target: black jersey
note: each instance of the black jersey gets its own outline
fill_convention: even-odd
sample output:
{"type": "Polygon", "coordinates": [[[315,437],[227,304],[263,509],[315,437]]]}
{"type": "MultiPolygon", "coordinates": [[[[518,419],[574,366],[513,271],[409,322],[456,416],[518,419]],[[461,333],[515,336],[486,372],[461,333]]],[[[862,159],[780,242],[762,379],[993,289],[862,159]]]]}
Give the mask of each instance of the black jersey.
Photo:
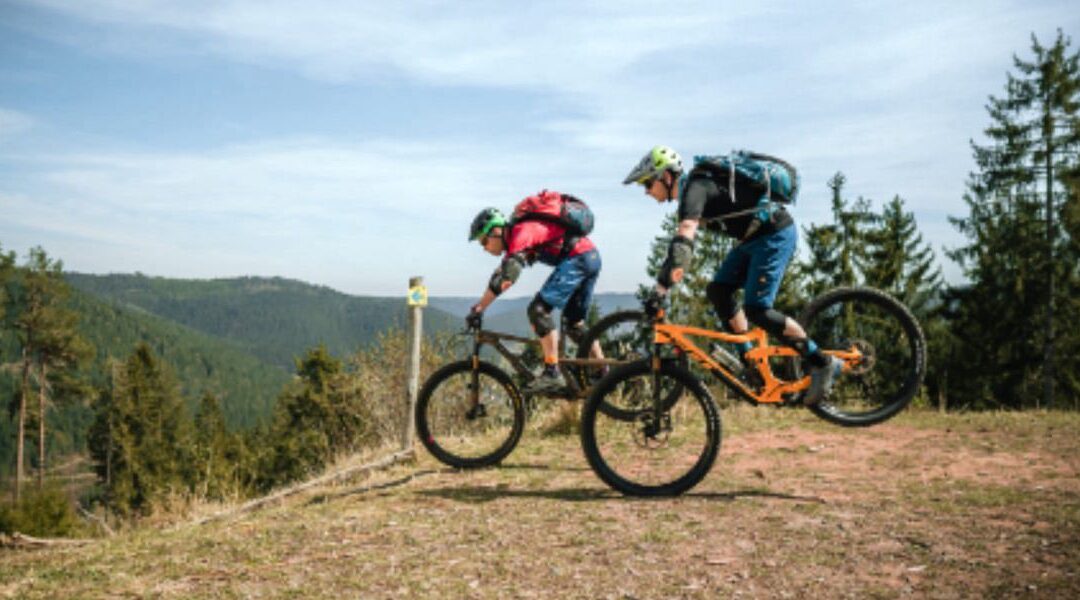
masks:
{"type": "MultiPolygon", "coordinates": [[[[696,219],[711,230],[719,230],[730,236],[740,240],[747,238],[747,231],[752,221],[756,218],[754,214],[746,214],[726,219],[722,217],[736,212],[754,208],[760,198],[760,192],[750,189],[736,189],[734,203],[726,186],[719,184],[709,176],[692,176],[686,183],[679,197],[678,220],[696,219]]],[[[750,239],[775,232],[793,223],[793,219],[790,214],[783,206],[773,204],[771,218],[750,235],[750,239]]]]}

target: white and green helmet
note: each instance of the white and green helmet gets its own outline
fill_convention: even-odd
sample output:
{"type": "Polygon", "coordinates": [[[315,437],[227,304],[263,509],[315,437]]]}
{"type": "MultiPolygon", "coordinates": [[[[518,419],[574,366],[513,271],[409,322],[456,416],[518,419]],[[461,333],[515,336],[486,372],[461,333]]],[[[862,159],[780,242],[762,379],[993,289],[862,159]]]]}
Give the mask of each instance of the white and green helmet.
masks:
{"type": "Polygon", "coordinates": [[[683,167],[681,158],[673,149],[667,146],[659,145],[654,147],[649,151],[626,177],[623,182],[624,184],[643,183],[652,178],[657,178],[667,170],[671,170],[678,174],[682,173],[683,167]]]}

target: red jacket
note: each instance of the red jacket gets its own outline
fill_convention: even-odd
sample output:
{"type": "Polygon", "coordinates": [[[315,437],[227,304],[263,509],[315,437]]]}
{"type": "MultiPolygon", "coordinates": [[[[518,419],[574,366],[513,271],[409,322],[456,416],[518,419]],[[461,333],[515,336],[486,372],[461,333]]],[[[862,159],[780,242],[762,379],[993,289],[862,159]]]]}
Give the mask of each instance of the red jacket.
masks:
{"type": "MultiPolygon", "coordinates": [[[[558,224],[537,220],[525,220],[513,226],[506,235],[506,255],[523,254],[528,263],[538,260],[549,265],[557,265],[562,259],[561,252],[566,229],[558,224]]],[[[575,256],[595,249],[595,246],[588,237],[583,236],[576,243],[569,253],[567,257],[575,256]]]]}

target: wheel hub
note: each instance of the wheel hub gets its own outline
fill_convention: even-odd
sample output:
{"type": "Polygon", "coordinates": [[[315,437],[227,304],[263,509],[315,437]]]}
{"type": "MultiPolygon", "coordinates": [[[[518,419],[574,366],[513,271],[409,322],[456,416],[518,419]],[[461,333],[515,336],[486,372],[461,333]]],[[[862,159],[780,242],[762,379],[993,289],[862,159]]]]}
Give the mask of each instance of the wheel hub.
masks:
{"type": "Polygon", "coordinates": [[[656,449],[667,445],[671,433],[670,416],[665,413],[658,422],[654,417],[652,411],[646,410],[637,415],[637,426],[634,431],[634,441],[640,448],[656,449]]]}
{"type": "Polygon", "coordinates": [[[877,358],[875,348],[872,343],[864,339],[851,340],[851,346],[860,352],[861,358],[851,367],[850,372],[855,375],[862,375],[867,373],[873,369],[876,363],[877,358]]]}

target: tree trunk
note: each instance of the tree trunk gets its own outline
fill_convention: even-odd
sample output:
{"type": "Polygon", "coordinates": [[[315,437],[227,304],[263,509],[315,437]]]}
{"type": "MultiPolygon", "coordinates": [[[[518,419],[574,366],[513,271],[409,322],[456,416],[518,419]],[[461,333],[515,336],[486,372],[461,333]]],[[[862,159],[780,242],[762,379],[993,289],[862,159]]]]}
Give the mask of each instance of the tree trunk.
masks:
{"type": "Polygon", "coordinates": [[[945,371],[942,376],[942,380],[938,390],[938,408],[940,413],[945,414],[947,411],[947,388],[948,372],[945,371]]]}
{"type": "Polygon", "coordinates": [[[14,493],[15,502],[18,502],[21,496],[21,489],[24,476],[24,442],[26,418],[26,407],[29,390],[29,351],[24,347],[22,351],[22,358],[23,362],[19,406],[17,433],[16,467],[14,493]]]}
{"type": "Polygon", "coordinates": [[[39,388],[38,402],[39,414],[39,438],[38,443],[39,447],[38,476],[38,487],[39,491],[44,489],[44,480],[46,452],[45,446],[46,436],[46,426],[45,422],[46,400],[47,372],[47,365],[43,362],[40,367],[40,372],[41,378],[39,388]]]}
{"type": "MultiPolygon", "coordinates": [[[[1054,217],[1053,186],[1053,120],[1049,118],[1045,164],[1046,174],[1046,199],[1045,203],[1046,217],[1046,250],[1047,276],[1046,287],[1047,299],[1046,314],[1044,328],[1044,368],[1043,372],[1044,386],[1043,395],[1045,408],[1050,409],[1053,404],[1055,368],[1054,343],[1054,296],[1055,292],[1054,271],[1054,217]]],[[[1049,112],[1049,98],[1046,105],[1049,112]]]]}

